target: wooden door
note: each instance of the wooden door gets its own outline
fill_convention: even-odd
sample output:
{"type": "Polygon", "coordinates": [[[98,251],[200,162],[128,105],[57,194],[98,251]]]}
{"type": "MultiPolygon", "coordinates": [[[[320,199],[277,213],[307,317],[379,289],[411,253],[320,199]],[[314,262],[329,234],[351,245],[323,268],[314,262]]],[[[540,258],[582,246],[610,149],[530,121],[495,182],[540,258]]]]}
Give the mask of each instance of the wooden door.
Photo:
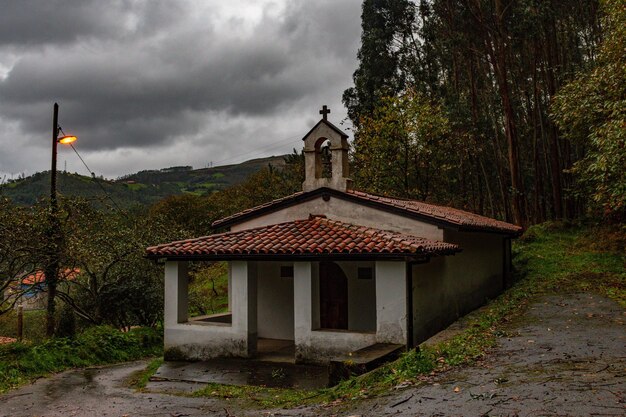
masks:
{"type": "Polygon", "coordinates": [[[336,329],[348,329],[348,284],[347,277],[339,265],[333,262],[320,262],[319,274],[320,284],[320,324],[321,328],[336,329]]]}

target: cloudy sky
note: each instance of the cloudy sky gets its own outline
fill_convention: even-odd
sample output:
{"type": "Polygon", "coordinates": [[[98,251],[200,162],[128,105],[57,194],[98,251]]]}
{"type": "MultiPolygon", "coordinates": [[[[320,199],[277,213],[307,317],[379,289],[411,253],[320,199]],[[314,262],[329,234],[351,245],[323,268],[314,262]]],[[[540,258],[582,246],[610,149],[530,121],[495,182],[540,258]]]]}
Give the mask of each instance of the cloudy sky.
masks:
{"type": "MultiPolygon", "coordinates": [[[[66,132],[80,136],[75,146],[95,173],[110,178],[142,170],[181,165],[204,166],[234,163],[257,157],[283,153],[302,146],[300,139],[319,118],[318,109],[325,103],[333,110],[329,119],[337,124],[347,116],[341,102],[342,91],[351,86],[360,36],[360,0],[227,0],[3,0],[0,16],[0,178],[49,170],[53,102],[60,103],[60,124],[66,132]]],[[[70,148],[59,148],[59,168],[86,174],[86,170],[70,148]]]]}

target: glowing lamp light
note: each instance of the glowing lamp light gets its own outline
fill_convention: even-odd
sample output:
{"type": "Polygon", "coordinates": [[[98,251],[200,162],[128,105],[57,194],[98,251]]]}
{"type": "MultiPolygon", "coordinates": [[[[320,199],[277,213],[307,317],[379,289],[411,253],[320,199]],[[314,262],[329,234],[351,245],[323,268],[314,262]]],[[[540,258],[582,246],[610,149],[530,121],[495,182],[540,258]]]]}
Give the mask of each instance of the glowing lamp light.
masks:
{"type": "Polygon", "coordinates": [[[70,144],[76,141],[77,139],[77,137],[76,136],[72,136],[66,135],[67,136],[63,136],[58,139],[58,143],[65,144],[70,144]]]}

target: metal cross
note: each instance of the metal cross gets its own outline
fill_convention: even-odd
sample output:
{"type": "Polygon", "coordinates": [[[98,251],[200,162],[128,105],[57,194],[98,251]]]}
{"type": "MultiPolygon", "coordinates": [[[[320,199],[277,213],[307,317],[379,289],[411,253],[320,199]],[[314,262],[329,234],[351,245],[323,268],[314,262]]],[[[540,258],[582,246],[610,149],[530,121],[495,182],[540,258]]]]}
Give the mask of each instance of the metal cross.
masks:
{"type": "Polygon", "coordinates": [[[327,105],[323,105],[322,109],[319,112],[319,114],[323,115],[323,119],[326,120],[327,120],[327,116],[331,111],[331,110],[327,108],[327,105]]]}

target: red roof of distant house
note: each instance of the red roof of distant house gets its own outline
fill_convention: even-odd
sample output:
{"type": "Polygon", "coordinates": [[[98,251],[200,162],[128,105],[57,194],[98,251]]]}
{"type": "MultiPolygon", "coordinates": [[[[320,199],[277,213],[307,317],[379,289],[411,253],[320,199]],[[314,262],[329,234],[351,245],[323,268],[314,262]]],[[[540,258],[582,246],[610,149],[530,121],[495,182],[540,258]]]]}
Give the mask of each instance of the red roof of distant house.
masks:
{"type": "MultiPolygon", "coordinates": [[[[23,278],[21,281],[21,285],[30,285],[41,284],[45,282],[45,273],[40,270],[23,278]]],[[[63,271],[59,273],[59,278],[64,279],[73,280],[80,273],[80,269],[76,268],[72,270],[68,268],[63,271]]]]}
{"type": "Polygon", "coordinates": [[[212,227],[224,227],[264,213],[274,211],[301,201],[312,199],[324,194],[351,201],[372,206],[387,211],[393,211],[401,215],[421,218],[429,221],[470,231],[483,231],[517,235],[523,231],[521,227],[508,223],[454,208],[436,205],[419,201],[380,196],[354,190],[349,190],[345,192],[327,188],[321,188],[307,192],[298,192],[289,196],[266,203],[237,213],[214,222],[212,227]]]}
{"type": "Polygon", "coordinates": [[[212,235],[194,239],[179,241],[147,248],[147,255],[152,258],[212,258],[241,257],[253,255],[287,255],[294,256],[339,255],[394,256],[400,257],[426,255],[445,255],[461,251],[456,245],[443,242],[429,240],[419,237],[350,224],[328,219],[322,216],[312,216],[308,219],[288,222],[239,231],[212,235]]]}

